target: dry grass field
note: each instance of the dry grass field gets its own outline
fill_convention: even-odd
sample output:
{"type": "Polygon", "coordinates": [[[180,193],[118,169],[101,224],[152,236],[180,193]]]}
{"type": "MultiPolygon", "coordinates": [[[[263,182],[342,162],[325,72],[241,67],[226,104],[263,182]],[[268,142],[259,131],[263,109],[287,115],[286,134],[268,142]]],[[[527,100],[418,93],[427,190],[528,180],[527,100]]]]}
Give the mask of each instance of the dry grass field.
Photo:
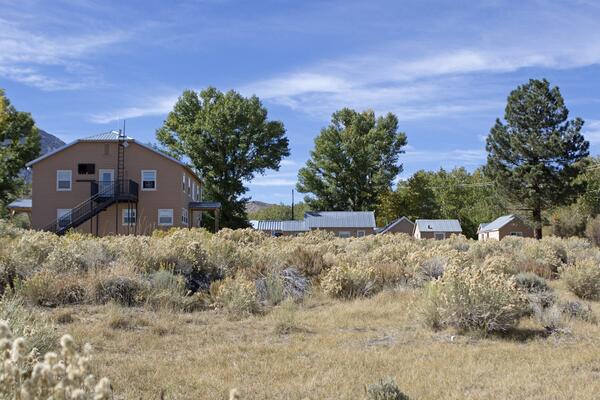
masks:
{"type": "Polygon", "coordinates": [[[73,322],[59,325],[59,329],[93,345],[98,376],[110,376],[116,393],[128,399],[180,399],[226,399],[229,388],[238,388],[245,399],[364,399],[365,385],[392,376],[404,393],[416,399],[597,399],[600,392],[600,326],[573,320],[567,332],[548,335],[533,321],[523,320],[515,332],[499,336],[461,335],[449,330],[433,332],[423,327],[416,312],[419,301],[418,293],[412,290],[384,291],[372,298],[340,302],[315,295],[298,307],[278,306],[267,315],[234,320],[212,311],[187,314],[148,311],[141,308],[123,308],[112,305],[63,308],[47,311],[54,318],[72,315],[73,322]]]}
{"type": "Polygon", "coordinates": [[[345,399],[374,400],[443,399],[599,399],[600,386],[600,249],[584,239],[546,238],[542,240],[511,238],[496,242],[478,242],[457,237],[442,241],[420,241],[401,235],[382,235],[345,240],[317,231],[301,237],[272,238],[251,230],[224,230],[214,235],[202,230],[175,229],[148,237],[131,236],[100,238],[71,233],[61,238],[48,233],[21,230],[0,221],[0,321],[0,358],[0,400],[17,398],[37,400],[46,398],[89,400],[130,399],[228,399],[230,389],[238,389],[242,399],[345,399]],[[94,350],[91,360],[84,344],[89,342],[94,350]],[[376,385],[391,378],[397,383],[376,385]]]}

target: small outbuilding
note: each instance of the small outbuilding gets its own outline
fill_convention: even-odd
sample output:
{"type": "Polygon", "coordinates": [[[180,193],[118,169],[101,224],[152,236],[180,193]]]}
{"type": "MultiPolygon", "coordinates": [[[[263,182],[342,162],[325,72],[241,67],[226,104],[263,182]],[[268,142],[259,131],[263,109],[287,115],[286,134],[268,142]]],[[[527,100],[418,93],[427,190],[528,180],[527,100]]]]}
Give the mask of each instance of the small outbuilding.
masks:
{"type": "Polygon", "coordinates": [[[305,221],[291,220],[275,220],[271,221],[267,220],[261,220],[259,221],[250,221],[253,228],[261,231],[275,237],[284,236],[293,236],[310,231],[306,225],[305,221]]]}
{"type": "Polygon", "coordinates": [[[409,235],[413,235],[415,224],[411,220],[404,216],[395,220],[379,230],[377,234],[396,233],[404,233],[409,235]]]}
{"type": "Polygon", "coordinates": [[[479,225],[478,234],[478,239],[482,241],[489,240],[500,240],[506,236],[529,237],[534,237],[534,229],[520,217],[516,215],[508,215],[502,216],[489,223],[483,223],[479,225]]]}
{"type": "Polygon", "coordinates": [[[457,235],[462,233],[462,229],[459,221],[455,219],[438,219],[434,220],[424,219],[416,219],[413,236],[417,239],[429,239],[442,240],[448,238],[455,233],[457,235]]]}

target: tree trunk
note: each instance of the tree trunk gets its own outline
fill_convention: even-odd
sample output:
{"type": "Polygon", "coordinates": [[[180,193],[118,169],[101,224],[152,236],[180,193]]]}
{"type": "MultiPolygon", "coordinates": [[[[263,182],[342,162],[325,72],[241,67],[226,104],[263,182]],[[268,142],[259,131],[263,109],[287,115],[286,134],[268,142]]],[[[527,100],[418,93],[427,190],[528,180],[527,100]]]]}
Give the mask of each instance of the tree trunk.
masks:
{"type": "Polygon", "coordinates": [[[533,211],[534,233],[534,237],[538,240],[542,239],[542,222],[541,209],[536,207],[533,211]]]}

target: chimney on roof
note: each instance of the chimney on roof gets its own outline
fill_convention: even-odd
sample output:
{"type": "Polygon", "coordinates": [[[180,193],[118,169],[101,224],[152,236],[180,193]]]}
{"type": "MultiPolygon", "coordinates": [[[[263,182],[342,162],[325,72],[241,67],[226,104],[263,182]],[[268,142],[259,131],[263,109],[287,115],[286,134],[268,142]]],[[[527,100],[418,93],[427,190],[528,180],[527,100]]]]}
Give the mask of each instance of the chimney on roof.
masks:
{"type": "Polygon", "coordinates": [[[428,225],[428,229],[433,229],[431,225],[428,225]]]}

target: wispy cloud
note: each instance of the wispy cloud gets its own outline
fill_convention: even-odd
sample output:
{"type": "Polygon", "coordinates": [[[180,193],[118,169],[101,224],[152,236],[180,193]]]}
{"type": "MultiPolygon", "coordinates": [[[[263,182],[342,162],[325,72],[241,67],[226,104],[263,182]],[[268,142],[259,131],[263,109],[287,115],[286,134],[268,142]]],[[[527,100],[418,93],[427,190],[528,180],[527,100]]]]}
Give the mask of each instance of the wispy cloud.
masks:
{"type": "Polygon", "coordinates": [[[600,144],[600,120],[587,120],[585,123],[583,133],[585,137],[590,143],[590,144],[595,145],[600,144]]]}
{"type": "Polygon", "coordinates": [[[99,113],[93,113],[88,117],[91,122],[102,124],[125,119],[129,119],[146,116],[165,115],[173,109],[173,107],[177,100],[177,95],[168,95],[164,96],[153,96],[146,102],[148,103],[133,107],[127,107],[120,109],[111,110],[99,113]]]}
{"type": "Polygon", "coordinates": [[[103,49],[127,39],[128,33],[121,30],[107,29],[90,32],[53,35],[47,32],[39,31],[13,20],[0,18],[0,77],[21,83],[47,91],[76,89],[95,84],[101,79],[91,66],[82,62],[85,58],[103,49]]]}
{"type": "Polygon", "coordinates": [[[400,157],[403,163],[417,164],[420,163],[427,163],[431,165],[450,166],[458,165],[467,166],[475,166],[483,164],[486,159],[486,152],[482,149],[454,149],[456,150],[444,151],[432,151],[418,150],[408,151],[400,157]]]}

